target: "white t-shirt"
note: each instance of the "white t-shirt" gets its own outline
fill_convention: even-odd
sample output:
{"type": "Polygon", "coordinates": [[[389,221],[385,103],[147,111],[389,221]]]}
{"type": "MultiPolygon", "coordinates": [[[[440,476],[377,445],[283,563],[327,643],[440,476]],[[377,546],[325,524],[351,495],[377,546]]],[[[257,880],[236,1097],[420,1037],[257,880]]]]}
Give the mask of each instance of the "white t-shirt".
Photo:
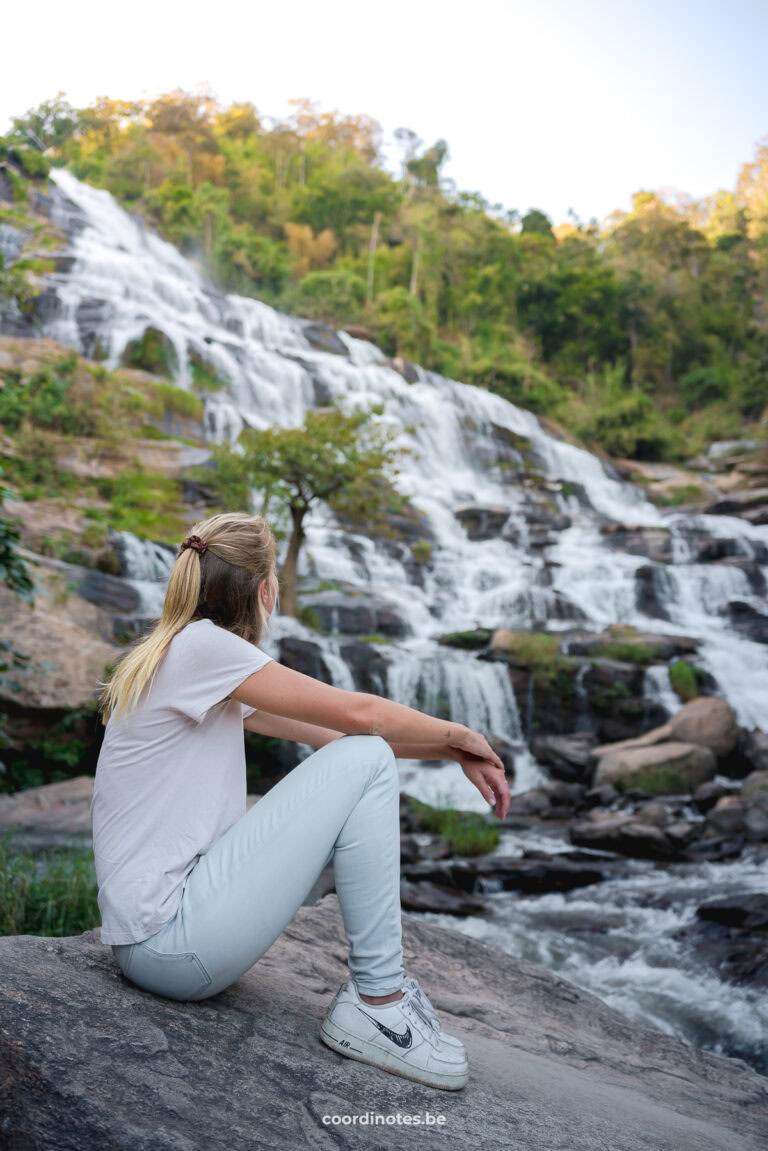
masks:
{"type": "Polygon", "coordinates": [[[102,944],[141,942],[158,931],[177,911],[188,874],[214,842],[246,813],[246,782],[243,720],[256,709],[225,697],[273,659],[258,647],[207,619],[190,622],[174,637],[157,670],[153,684],[132,713],[109,717],[97,764],[91,812],[102,944]]]}

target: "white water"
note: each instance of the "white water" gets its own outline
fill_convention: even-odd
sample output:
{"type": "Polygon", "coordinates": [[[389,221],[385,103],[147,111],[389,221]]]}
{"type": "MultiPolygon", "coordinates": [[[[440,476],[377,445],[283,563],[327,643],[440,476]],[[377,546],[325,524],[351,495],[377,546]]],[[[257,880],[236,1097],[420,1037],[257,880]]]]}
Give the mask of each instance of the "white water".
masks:
{"type": "MultiPolygon", "coordinates": [[[[701,639],[700,659],[744,725],[768,727],[768,647],[747,640],[730,627],[726,608],[733,598],[767,610],[738,564],[697,561],[697,542],[706,537],[735,541],[732,552],[752,562],[755,586],[767,576],[768,527],[755,527],[739,519],[660,511],[634,486],[609,476],[598,457],[549,436],[533,415],[486,391],[418,368],[418,382],[408,385],[374,345],[339,332],[349,358],[313,350],[303,335],[303,323],[256,300],[217,292],[194,265],[118,206],[109,193],[83,184],[65,170],[55,168],[51,177],[59,191],[54,217],[69,234],[74,216],[80,225],[71,235],[72,271],[49,277],[63,308],[42,333],[84,352],[83,337],[99,335],[110,368],[117,366],[125,346],[150,325],[165,332],[179,356],[178,385],[190,386],[189,354],[196,351],[231,385],[207,400],[204,424],[210,442],[234,441],[243,427],[299,426],[319,387],[347,411],[384,401],[384,421],[399,431],[397,443],[413,452],[403,460],[397,484],[423,514],[433,536],[431,565],[423,567],[423,587],[408,580],[408,549],[385,548],[364,535],[344,532],[327,508],[309,514],[298,574],[318,580],[341,580],[390,600],[407,625],[407,638],[376,646],[387,662],[387,694],[403,703],[432,708],[517,746],[515,791],[527,790],[542,776],[521,741],[519,706],[503,667],[436,644],[444,632],[482,627],[600,628],[615,623],[701,639]],[[528,441],[556,506],[573,520],[549,548],[532,548],[524,513],[528,492],[501,467],[494,425],[528,441]],[[607,547],[598,527],[606,518],[628,526],[669,527],[674,563],[662,564],[607,547]],[[453,512],[464,503],[508,508],[509,539],[471,540],[453,512]],[[638,605],[636,572],[643,566],[655,569],[663,618],[643,614],[638,605]],[[77,317],[82,300],[103,301],[101,320],[86,332],[77,317]],[[578,485],[585,498],[570,494],[563,484],[578,485]]],[[[459,922],[459,928],[559,970],[632,1016],[693,1040],[750,1051],[763,1020],[749,993],[714,980],[664,936],[668,924],[690,917],[693,900],[711,895],[715,876],[724,891],[729,882],[753,883],[750,869],[740,863],[660,870],[641,866],[630,886],[603,884],[593,898],[589,890],[526,901],[493,895],[494,915],[459,922]],[[678,881],[688,900],[681,911],[646,910],[644,889],[671,892],[678,881]],[[599,945],[604,925],[621,955],[599,945]]],[[[401,768],[403,786],[419,797],[485,811],[488,806],[454,764],[425,768],[406,761],[401,768]]],[[[123,533],[131,576],[148,615],[158,614],[174,552],[123,533]]],[[[274,618],[265,648],[277,655],[280,638],[293,634],[319,644],[332,682],[347,689],[355,685],[340,652],[344,636],[321,636],[286,617],[274,618]]],[[[670,711],[677,707],[665,667],[646,673],[648,696],[670,711]]]]}
{"type": "MultiPolygon", "coordinates": [[[[676,932],[696,921],[696,910],[702,903],[734,893],[734,863],[665,864],[663,869],[645,861],[632,860],[630,875],[564,893],[524,896],[509,892],[481,892],[488,909],[486,915],[462,918],[426,912],[429,921],[458,930],[511,954],[543,965],[595,995],[636,1022],[651,1025],[690,1044],[743,1058],[768,1074],[768,1003],[762,987],[734,984],[720,978],[712,967],[703,967],[694,942],[676,937],[676,932]]],[[[753,855],[738,862],[738,892],[765,892],[766,851],[756,848],[753,855]]],[[[556,838],[520,833],[502,847],[505,854],[519,854],[522,847],[534,846],[556,853],[562,849],[556,838]]]]}
{"type": "Polygon", "coordinates": [[[117,365],[127,341],[139,337],[149,324],[165,332],[177,352],[180,386],[189,386],[189,352],[198,352],[230,383],[230,393],[209,398],[204,422],[212,441],[235,438],[243,426],[297,426],[314,400],[314,379],[347,411],[384,401],[384,421],[398,430],[397,444],[409,449],[397,485],[425,515],[436,540],[423,588],[410,583],[401,560],[360,534],[349,548],[331,512],[319,508],[310,514],[299,574],[346,581],[389,598],[408,626],[409,638],[388,644],[390,694],[406,703],[413,681],[414,659],[434,668],[462,719],[515,742],[521,727],[510,689],[497,687],[482,664],[442,650],[437,659],[434,638],[442,632],[480,627],[569,626],[574,608],[583,613],[585,626],[600,627],[616,622],[705,638],[701,659],[745,726],[768,723],[768,649],[732,632],[726,613],[728,601],[738,597],[765,611],[737,566],[691,563],[690,532],[736,540],[745,558],[768,545],[768,527],[755,527],[736,518],[665,513],[650,503],[636,486],[609,477],[598,457],[548,435],[533,415],[488,392],[420,369],[418,383],[408,384],[374,345],[340,333],[350,358],[313,350],[302,335],[303,323],[254,299],[217,293],[189,260],[122,209],[107,192],[87,186],[64,169],[54,169],[52,177],[63,195],[57,212],[65,229],[75,204],[85,225],[72,239],[75,269],[53,279],[64,309],[44,333],[78,348],[83,342],[76,311],[83,298],[106,301],[99,332],[109,368],[117,365]],[[521,515],[526,491],[518,484],[505,483],[493,425],[527,439],[559,505],[574,521],[544,554],[527,548],[528,528],[521,515]],[[605,548],[598,527],[600,516],[628,525],[671,526],[675,565],[659,565],[667,620],[648,617],[638,610],[635,572],[650,561],[605,548]],[[520,539],[470,540],[453,510],[465,502],[506,507],[520,539]],[[582,485],[588,505],[556,491],[562,482],[582,485]]]}

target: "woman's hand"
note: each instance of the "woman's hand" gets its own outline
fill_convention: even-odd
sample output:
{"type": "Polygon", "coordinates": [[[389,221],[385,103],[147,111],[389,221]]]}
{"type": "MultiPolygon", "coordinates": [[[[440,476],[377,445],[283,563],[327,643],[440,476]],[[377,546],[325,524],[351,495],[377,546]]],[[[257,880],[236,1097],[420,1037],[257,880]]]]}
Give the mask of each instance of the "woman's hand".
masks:
{"type": "Polygon", "coordinates": [[[485,799],[494,806],[497,819],[503,819],[506,815],[511,801],[511,797],[503,766],[497,756],[492,761],[485,757],[454,748],[454,757],[461,767],[465,775],[477,788],[485,799]]]}

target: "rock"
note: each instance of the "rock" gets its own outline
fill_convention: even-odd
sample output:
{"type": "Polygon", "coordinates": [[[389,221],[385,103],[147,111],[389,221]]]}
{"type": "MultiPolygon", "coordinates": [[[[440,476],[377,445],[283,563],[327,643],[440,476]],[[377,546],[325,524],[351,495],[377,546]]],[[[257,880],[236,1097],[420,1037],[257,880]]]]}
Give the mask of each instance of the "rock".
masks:
{"type": "Polygon", "coordinates": [[[768,934],[768,894],[754,893],[719,898],[699,906],[696,913],[699,918],[717,922],[729,927],[751,930],[760,930],[768,934]]]}
{"type": "Polygon", "coordinates": [[[401,879],[400,890],[401,906],[406,910],[449,914],[459,916],[477,915],[485,910],[485,902],[476,896],[464,893],[460,894],[450,888],[429,882],[414,883],[401,879]]]}
{"type": "Polygon", "coordinates": [[[742,739],[742,749],[745,756],[755,769],[768,773],[768,733],[757,728],[744,732],[742,739]]]}
{"type": "Polygon", "coordinates": [[[730,622],[734,629],[748,639],[757,643],[768,644],[768,617],[756,609],[749,603],[742,601],[731,601],[728,605],[728,613],[730,622]]]}
{"type": "Polygon", "coordinates": [[[740,797],[736,796],[722,796],[707,814],[707,823],[718,833],[726,835],[741,834],[745,831],[744,806],[740,797]]]}
{"type": "Polygon", "coordinates": [[[280,643],[280,662],[288,667],[326,683],[332,683],[332,677],[324,661],[321,648],[319,644],[289,635],[281,638],[280,643]]]}
{"type": "Polygon", "coordinates": [[[744,781],[741,792],[741,797],[744,807],[744,824],[748,840],[768,840],[768,771],[758,771],[750,774],[744,781]]]}
{"type": "Polygon", "coordinates": [[[760,793],[766,793],[768,796],[768,770],[759,770],[752,773],[745,778],[741,788],[741,795],[744,800],[750,800],[760,793]]]}
{"type": "Polygon", "coordinates": [[[461,1092],[437,1092],[335,1053],[322,1045],[317,1031],[333,994],[348,974],[341,916],[336,895],[304,908],[250,972],[209,1001],[181,1003],[144,992],[123,977],[109,949],[98,943],[95,930],[70,938],[7,937],[0,939],[0,992],[4,1025],[0,1035],[0,1104],[3,1146],[21,1151],[49,1148],[174,1151],[227,1147],[231,1151],[309,1147],[414,1149],[414,1135],[402,1123],[388,1124],[386,1141],[353,1125],[324,1121],[324,1116],[401,1116],[425,1111],[446,1116],[446,1123],[429,1131],[429,1146],[440,1151],[481,1143],[489,1151],[535,1151],[567,1145],[568,1151],[613,1147],[637,1151],[756,1151],[768,1120],[765,1079],[742,1061],[707,1052],[632,1020],[561,977],[468,936],[403,915],[403,941],[407,970],[421,980],[447,1030],[466,1042],[471,1079],[461,1092]]]}
{"type": "MultiPolygon", "coordinates": [[[[33,556],[40,566],[33,570],[37,590],[33,604],[19,600],[5,584],[0,582],[0,641],[12,642],[19,651],[30,657],[29,673],[19,678],[18,686],[14,685],[15,676],[2,676],[0,697],[33,708],[80,708],[95,697],[94,687],[104,676],[106,664],[115,662],[123,649],[109,641],[114,630],[111,610],[74,594],[77,581],[71,582],[65,570],[75,565],[48,566],[47,557],[33,556]]],[[[81,573],[88,569],[76,568],[81,573]]]]}
{"type": "Polygon", "coordinates": [[[591,656],[598,653],[594,650],[609,645],[627,645],[633,647],[646,649],[652,656],[653,662],[665,661],[694,654],[698,648],[700,641],[693,637],[678,635],[665,635],[661,633],[640,631],[634,628],[618,627],[609,627],[600,632],[590,632],[579,630],[562,632],[562,647],[565,654],[579,656],[591,656]]]}
{"type": "Polygon", "coordinates": [[[704,860],[711,861],[723,861],[738,858],[744,848],[744,837],[740,835],[731,836],[715,835],[701,836],[687,846],[685,854],[686,859],[693,862],[704,860]]]}
{"type": "Polygon", "coordinates": [[[392,366],[409,384],[417,383],[419,379],[419,372],[417,366],[408,360],[398,356],[392,360],[392,366]]]}
{"type": "Polygon", "coordinates": [[[92,840],[91,813],[94,779],[90,776],[78,776],[61,782],[29,788],[7,795],[0,795],[0,830],[11,832],[11,842],[14,849],[32,852],[48,847],[75,846],[90,847],[92,840]]]}
{"type": "Polygon", "coordinates": [[[695,945],[697,958],[707,961],[715,970],[720,978],[754,987],[768,988],[768,896],[761,893],[740,893],[701,904],[697,909],[697,920],[677,933],[678,937],[695,945]]]}
{"type": "Polygon", "coordinates": [[[708,780],[697,787],[693,793],[692,798],[692,802],[699,812],[706,814],[717,802],[722,795],[726,794],[726,790],[721,782],[714,780],[708,780]]]}
{"type": "Polygon", "coordinates": [[[675,853],[672,844],[661,829],[650,824],[634,820],[631,816],[616,815],[605,819],[588,819],[572,823],[569,828],[569,838],[573,844],[588,847],[594,847],[633,857],[663,860],[672,858],[675,853]]]}
{"type": "Polygon", "coordinates": [[[739,729],[733,709],[725,700],[715,696],[697,698],[685,704],[668,722],[671,738],[693,743],[711,749],[717,757],[723,757],[733,750],[739,740],[739,729]]]}
{"type": "Polygon", "coordinates": [[[642,556],[655,562],[668,563],[672,561],[672,543],[669,528],[631,527],[612,522],[600,526],[606,544],[617,551],[623,551],[629,554],[642,556]]]}
{"type": "Polygon", "coordinates": [[[333,328],[323,323],[317,322],[303,323],[302,334],[312,348],[319,351],[328,352],[349,358],[349,350],[333,328]]]}
{"type": "Polygon", "coordinates": [[[454,509],[454,514],[464,528],[470,540],[486,540],[499,536],[504,525],[509,517],[511,509],[505,506],[472,504],[464,504],[454,509]]]}
{"type": "Polygon", "coordinates": [[[593,748],[590,754],[594,760],[621,750],[658,744],[663,741],[680,741],[711,749],[717,757],[725,757],[739,744],[740,732],[733,709],[725,700],[715,696],[700,696],[685,704],[678,712],[662,725],[634,738],[593,748]]]}
{"type": "Polygon", "coordinates": [[[303,595],[301,599],[302,607],[311,608],[317,614],[322,630],[331,634],[367,634],[380,633],[389,637],[405,637],[410,629],[400,614],[395,603],[373,593],[356,589],[343,588],[338,590],[334,589],[303,595]]]}
{"type": "Polygon", "coordinates": [[[668,620],[669,614],[663,603],[670,601],[672,589],[668,573],[662,567],[650,563],[637,568],[635,575],[635,594],[637,611],[653,618],[668,620]]]}
{"type": "Polygon", "coordinates": [[[706,779],[714,776],[717,766],[715,756],[708,748],[677,740],[648,746],[629,747],[606,754],[599,759],[595,775],[595,783],[611,782],[615,785],[637,786],[653,794],[689,792],[706,779]]]}
{"type": "Polygon", "coordinates": [[[652,824],[663,829],[670,821],[668,812],[663,803],[653,801],[643,805],[635,811],[634,818],[640,822],[652,824]]]}
{"type": "Polygon", "coordinates": [[[598,807],[608,807],[618,799],[620,794],[614,786],[608,782],[597,787],[594,787],[587,791],[584,797],[586,806],[591,808],[598,807]]]}
{"type": "Polygon", "coordinates": [[[530,748],[537,761],[546,765],[552,775],[557,779],[569,782],[584,782],[592,778],[593,768],[589,754],[591,749],[597,743],[597,738],[592,732],[577,732],[566,736],[554,735],[538,735],[533,738],[530,748]]]}

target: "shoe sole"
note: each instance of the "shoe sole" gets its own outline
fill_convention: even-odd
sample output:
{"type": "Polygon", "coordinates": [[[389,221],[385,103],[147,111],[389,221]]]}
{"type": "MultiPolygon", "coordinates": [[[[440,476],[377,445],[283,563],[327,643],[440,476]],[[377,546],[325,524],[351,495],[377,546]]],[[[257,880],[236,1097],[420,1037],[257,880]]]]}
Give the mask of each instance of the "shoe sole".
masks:
{"type": "Polygon", "coordinates": [[[444,1090],[459,1090],[465,1086],[469,1077],[469,1069],[453,1075],[406,1067],[395,1055],[373,1046],[325,1018],[320,1029],[320,1038],[329,1048],[344,1056],[384,1070],[421,1084],[444,1090]],[[371,1059],[366,1052],[366,1048],[375,1057],[371,1059]],[[358,1043],[359,1047],[351,1046],[358,1043]]]}

